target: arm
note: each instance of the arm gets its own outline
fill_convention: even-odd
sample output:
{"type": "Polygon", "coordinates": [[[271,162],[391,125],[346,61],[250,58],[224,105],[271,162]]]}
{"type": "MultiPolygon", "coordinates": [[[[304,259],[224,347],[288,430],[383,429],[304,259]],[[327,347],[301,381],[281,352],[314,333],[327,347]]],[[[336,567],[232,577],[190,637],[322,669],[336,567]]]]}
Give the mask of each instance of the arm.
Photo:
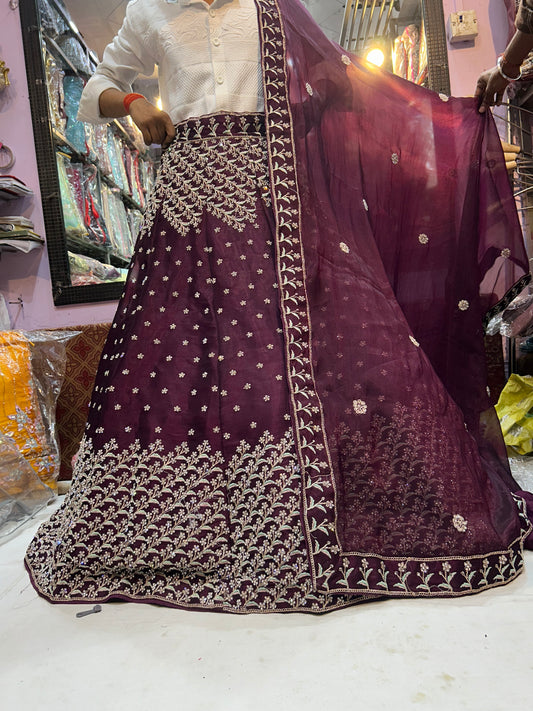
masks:
{"type": "Polygon", "coordinates": [[[93,123],[106,123],[110,119],[130,114],[133,120],[140,129],[147,145],[157,141],[165,148],[176,134],[170,118],[165,112],[160,111],[145,99],[132,101],[127,112],[124,102],[125,97],[132,92],[133,81],[140,74],[151,75],[157,60],[153,52],[153,44],[150,40],[150,20],[146,17],[141,4],[130,2],[127,7],[124,22],[116,37],[106,48],[102,59],[83,91],[78,112],[78,120],[93,123]]]}
{"type": "MultiPolygon", "coordinates": [[[[162,148],[166,148],[175,136],[175,129],[169,116],[166,112],[160,111],[144,98],[137,98],[129,105],[129,114],[142,133],[146,144],[156,143],[161,144],[162,148]]],[[[127,93],[113,88],[107,88],[99,96],[99,110],[102,117],[113,118],[127,115],[124,103],[127,93]]]]}
{"type": "MultiPolygon", "coordinates": [[[[511,80],[520,77],[520,67],[523,61],[533,48],[533,33],[524,30],[529,30],[529,25],[521,22],[518,26],[524,29],[517,29],[513,37],[509,43],[502,57],[501,65],[481,74],[477,81],[475,95],[480,101],[479,112],[484,113],[490,105],[500,105],[505,90],[511,80]]],[[[531,13],[532,11],[521,7],[522,13],[526,12],[531,13]]]]}

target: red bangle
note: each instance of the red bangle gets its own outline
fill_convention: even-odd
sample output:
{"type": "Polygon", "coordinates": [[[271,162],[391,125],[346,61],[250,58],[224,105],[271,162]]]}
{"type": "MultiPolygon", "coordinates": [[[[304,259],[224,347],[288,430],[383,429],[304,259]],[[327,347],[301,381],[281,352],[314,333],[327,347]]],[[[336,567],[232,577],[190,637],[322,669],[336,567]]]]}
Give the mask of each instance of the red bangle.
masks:
{"type": "Polygon", "coordinates": [[[128,93],[125,97],[123,101],[123,103],[126,113],[129,114],[130,108],[131,103],[136,100],[138,99],[142,99],[146,98],[141,94],[137,93],[128,93]]]}

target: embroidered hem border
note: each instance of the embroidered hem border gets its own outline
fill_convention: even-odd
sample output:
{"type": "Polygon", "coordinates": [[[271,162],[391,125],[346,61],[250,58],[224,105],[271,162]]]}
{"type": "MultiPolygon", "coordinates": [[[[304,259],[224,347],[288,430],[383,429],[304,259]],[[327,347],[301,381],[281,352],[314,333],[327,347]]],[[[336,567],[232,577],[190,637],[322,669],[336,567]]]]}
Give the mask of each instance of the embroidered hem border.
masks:
{"type": "Polygon", "coordinates": [[[522,527],[520,536],[505,550],[479,555],[450,557],[397,559],[356,553],[343,553],[344,573],[331,575],[329,592],[360,593],[375,593],[388,596],[400,597],[405,596],[442,596],[446,597],[467,595],[506,584],[518,576],[523,569],[523,541],[532,529],[527,514],[526,502],[518,496],[512,495],[516,502],[522,527]],[[354,575],[359,578],[355,586],[349,582],[354,575]]]}

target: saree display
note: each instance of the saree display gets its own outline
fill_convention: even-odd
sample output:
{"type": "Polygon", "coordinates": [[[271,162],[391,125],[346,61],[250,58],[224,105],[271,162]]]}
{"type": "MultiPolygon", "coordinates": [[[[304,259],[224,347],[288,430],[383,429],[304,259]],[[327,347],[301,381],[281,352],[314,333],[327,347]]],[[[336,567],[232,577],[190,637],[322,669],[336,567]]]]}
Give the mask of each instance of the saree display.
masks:
{"type": "Polygon", "coordinates": [[[521,572],[523,543],[530,530],[524,497],[510,475],[501,434],[487,391],[482,326],[485,308],[500,309],[529,281],[528,265],[498,136],[490,117],[478,115],[473,100],[439,96],[356,61],[326,39],[298,1],[257,0],[266,114],[215,114],[182,122],[164,158],[135,249],[126,287],[105,346],[71,492],[63,506],[39,531],[25,560],[37,591],[54,602],[125,600],[234,612],[323,611],[385,596],[451,596],[469,594],[509,582],[521,572]]]}

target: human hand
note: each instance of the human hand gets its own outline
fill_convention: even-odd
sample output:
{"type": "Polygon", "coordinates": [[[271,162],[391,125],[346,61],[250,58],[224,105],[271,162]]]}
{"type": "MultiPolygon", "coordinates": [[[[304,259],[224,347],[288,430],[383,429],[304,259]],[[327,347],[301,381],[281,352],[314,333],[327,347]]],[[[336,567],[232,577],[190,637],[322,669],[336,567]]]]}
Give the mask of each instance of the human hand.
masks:
{"type": "Polygon", "coordinates": [[[500,105],[502,101],[504,92],[510,82],[503,77],[499,71],[498,66],[494,68],[483,73],[479,77],[476,84],[475,97],[480,100],[478,111],[482,113],[486,112],[487,108],[494,105],[500,105]]]}
{"type": "Polygon", "coordinates": [[[141,131],[146,145],[150,145],[154,143],[160,144],[163,149],[169,145],[175,136],[175,128],[169,115],[165,112],[158,109],[143,97],[135,100],[130,104],[129,111],[132,119],[141,131]]]}
{"type": "Polygon", "coordinates": [[[517,166],[517,157],[520,152],[520,147],[516,145],[501,141],[502,148],[504,153],[505,163],[507,171],[510,172],[514,170],[517,166]]]}

